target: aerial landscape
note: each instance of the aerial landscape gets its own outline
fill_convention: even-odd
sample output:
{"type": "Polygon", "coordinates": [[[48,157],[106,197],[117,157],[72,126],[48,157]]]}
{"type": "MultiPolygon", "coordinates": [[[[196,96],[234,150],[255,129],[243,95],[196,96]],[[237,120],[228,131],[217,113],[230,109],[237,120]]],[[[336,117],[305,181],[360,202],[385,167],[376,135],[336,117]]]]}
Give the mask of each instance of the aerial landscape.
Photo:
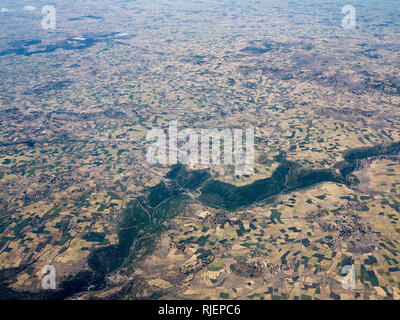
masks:
{"type": "Polygon", "coordinates": [[[400,2],[396,0],[333,1],[311,0],[198,0],[145,0],[19,1],[5,0],[0,7],[0,299],[13,300],[139,300],[400,300],[400,2]]]}

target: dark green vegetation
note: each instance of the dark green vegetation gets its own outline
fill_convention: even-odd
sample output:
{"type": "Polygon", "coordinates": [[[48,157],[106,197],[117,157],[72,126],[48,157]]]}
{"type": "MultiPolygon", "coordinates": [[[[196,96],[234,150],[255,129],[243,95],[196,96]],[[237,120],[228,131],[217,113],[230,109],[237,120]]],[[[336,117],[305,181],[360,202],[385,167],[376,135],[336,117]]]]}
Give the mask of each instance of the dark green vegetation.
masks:
{"type": "MultiPolygon", "coordinates": [[[[4,299],[63,299],[88,290],[98,290],[104,288],[106,274],[113,271],[137,258],[147,255],[153,249],[158,237],[166,229],[164,222],[185,211],[186,206],[189,196],[182,194],[186,191],[180,187],[174,179],[168,185],[162,182],[147,191],[147,196],[133,199],[124,211],[118,226],[118,244],[99,248],[90,253],[88,263],[91,270],[84,270],[73,276],[67,277],[60,285],[59,289],[55,291],[46,291],[37,293],[21,292],[16,292],[8,287],[8,283],[0,278],[0,297],[4,299]]],[[[189,175],[184,168],[179,167],[177,171],[176,167],[168,174],[171,178],[175,179],[192,191],[209,177],[209,173],[205,171],[193,172],[189,175]]],[[[103,242],[105,234],[91,232],[85,235],[83,239],[93,242],[103,242]]]]}
{"type": "Polygon", "coordinates": [[[89,15],[84,16],[78,17],[68,18],[69,21],[79,21],[87,19],[98,20],[103,20],[104,18],[97,16],[89,15]]]}
{"type": "Polygon", "coordinates": [[[262,54],[278,49],[278,44],[271,42],[261,41],[253,41],[254,46],[249,46],[244,48],[240,50],[242,53],[253,54],[255,55],[262,54]]]}
{"type": "MultiPolygon", "coordinates": [[[[15,55],[30,56],[35,54],[46,53],[50,53],[55,51],[59,49],[64,50],[80,50],[89,48],[99,43],[105,42],[113,44],[114,43],[118,43],[118,40],[122,38],[117,31],[112,33],[99,35],[95,37],[91,36],[80,38],[69,38],[58,42],[54,44],[42,45],[42,40],[30,40],[15,42],[11,43],[9,48],[0,52],[0,56],[15,55]]],[[[134,37],[136,35],[124,35],[123,38],[128,39],[134,37]]],[[[88,18],[94,16],[85,16],[88,18]]]]}
{"type": "Polygon", "coordinates": [[[181,165],[176,165],[166,176],[166,178],[172,179],[181,187],[188,190],[193,191],[197,189],[205,182],[211,177],[210,173],[206,170],[187,171],[185,167],[181,165]]]}
{"type": "MultiPolygon", "coordinates": [[[[75,275],[66,277],[60,285],[58,290],[42,290],[36,293],[24,291],[23,292],[15,291],[7,286],[10,283],[0,276],[0,299],[11,300],[61,300],[72,296],[78,292],[81,292],[91,290],[99,290],[104,288],[104,277],[89,270],[84,270],[79,272],[75,275]]],[[[6,271],[12,272],[15,270],[7,270],[6,271]]]]}
{"type": "Polygon", "coordinates": [[[152,247],[155,241],[154,237],[160,234],[163,230],[162,224],[166,221],[172,218],[185,209],[185,203],[190,198],[182,193],[195,190],[201,186],[211,176],[207,170],[187,171],[181,164],[173,167],[171,171],[165,177],[171,180],[167,183],[161,182],[157,185],[149,189],[147,197],[140,197],[130,202],[121,219],[119,226],[118,237],[119,241],[118,245],[113,245],[97,249],[89,257],[89,265],[91,269],[100,274],[106,274],[118,268],[127,262],[134,258],[134,253],[147,247],[152,247]]]}
{"type": "Polygon", "coordinates": [[[183,165],[175,165],[166,176],[168,183],[161,182],[154,187],[149,189],[147,197],[137,198],[130,203],[124,213],[120,222],[118,236],[119,244],[96,249],[89,257],[89,266],[97,273],[104,275],[122,266],[125,261],[129,261],[134,257],[133,253],[138,252],[141,248],[152,247],[155,240],[154,236],[159,235],[163,230],[162,223],[172,218],[184,210],[185,202],[190,198],[184,195],[185,192],[200,189],[201,194],[197,199],[207,205],[233,210],[268,198],[284,192],[289,192],[308,187],[323,182],[330,181],[340,183],[350,183],[348,178],[357,167],[357,160],[384,155],[391,155],[400,152],[400,142],[391,145],[352,150],[346,153],[344,157],[346,161],[340,164],[341,175],[335,175],[333,170],[309,170],[302,168],[297,164],[286,160],[284,152],[276,158],[281,164],[270,178],[262,179],[248,185],[238,187],[216,180],[209,180],[211,176],[207,170],[187,171],[183,165]]]}
{"type": "Polygon", "coordinates": [[[368,148],[357,149],[351,150],[344,155],[345,161],[334,166],[340,170],[340,175],[335,174],[333,170],[310,170],[302,168],[295,163],[285,160],[285,154],[282,154],[276,158],[281,164],[270,178],[258,180],[251,184],[239,187],[216,180],[212,180],[206,183],[202,190],[198,200],[207,205],[214,207],[234,210],[285,192],[291,192],[300,189],[312,186],[319,183],[328,181],[348,184],[357,183],[356,178],[352,174],[358,167],[358,161],[364,159],[385,155],[392,155],[400,153],[400,142],[385,146],[381,145],[368,148]]]}
{"type": "Polygon", "coordinates": [[[215,180],[208,182],[201,191],[202,193],[198,199],[205,204],[210,206],[232,210],[257,202],[284,192],[288,192],[307,187],[323,182],[329,181],[336,182],[343,182],[343,180],[335,176],[331,170],[305,170],[301,168],[295,163],[289,161],[283,160],[280,165],[270,178],[258,180],[251,184],[239,187],[230,184],[215,180]]]}
{"type": "Polygon", "coordinates": [[[89,257],[89,265],[91,269],[100,274],[106,274],[118,268],[130,260],[134,257],[134,253],[143,248],[150,247],[154,244],[154,237],[160,234],[163,230],[162,223],[172,218],[185,209],[185,203],[189,197],[182,194],[187,190],[192,191],[200,187],[210,176],[209,172],[205,170],[200,170],[188,172],[182,165],[176,165],[165,177],[171,180],[167,183],[161,182],[157,185],[149,189],[147,197],[141,197],[131,201],[122,216],[119,226],[118,237],[119,241],[118,245],[113,245],[97,249],[89,257]]]}
{"type": "MultiPolygon", "coordinates": [[[[293,191],[327,181],[350,184],[355,182],[351,174],[358,166],[358,160],[385,155],[392,155],[400,153],[400,142],[391,145],[351,150],[344,155],[345,161],[336,166],[340,171],[340,175],[335,174],[333,170],[311,170],[305,169],[293,162],[287,161],[284,153],[280,154],[275,160],[280,162],[280,165],[270,178],[258,180],[251,184],[239,187],[215,180],[209,180],[211,176],[207,170],[187,171],[185,167],[180,165],[174,166],[170,172],[165,176],[167,180],[147,190],[147,195],[132,200],[124,211],[118,226],[118,244],[99,248],[90,253],[88,263],[91,270],[82,271],[74,276],[67,277],[61,284],[59,290],[51,292],[30,293],[26,292],[18,293],[8,288],[7,283],[0,278],[0,297],[7,299],[25,299],[29,298],[48,299],[63,299],[74,295],[79,292],[104,288],[106,274],[115,270],[135,259],[146,256],[153,249],[158,237],[165,229],[165,222],[186,210],[186,205],[191,199],[186,193],[198,190],[201,194],[197,199],[206,205],[233,210],[272,197],[281,193],[293,191]]],[[[230,269],[238,275],[245,274],[255,278],[259,276],[259,271],[255,265],[246,265],[243,261],[239,261],[230,269]]],[[[102,242],[105,234],[95,233],[90,233],[85,236],[86,241],[102,242]]],[[[376,284],[377,280],[374,274],[370,272],[363,272],[363,280],[376,284]]],[[[274,222],[280,222],[280,212],[275,212],[271,218],[274,222]]],[[[282,262],[286,262],[286,253],[281,257],[282,262]]]]}
{"type": "Polygon", "coordinates": [[[375,157],[383,155],[394,155],[400,153],[400,142],[389,145],[385,146],[386,145],[380,145],[372,147],[362,148],[351,150],[344,154],[345,161],[340,163],[335,166],[340,169],[341,174],[344,178],[348,176],[357,169],[358,165],[358,161],[372,157],[375,157]]]}
{"type": "Polygon", "coordinates": [[[142,230],[146,230],[151,223],[150,218],[146,211],[145,207],[142,208],[138,200],[131,202],[125,211],[119,226],[119,230],[118,235],[119,241],[118,245],[113,245],[98,249],[91,254],[89,258],[89,266],[95,271],[99,273],[105,274],[114,270],[122,265],[126,256],[128,255],[133,242],[139,235],[142,230]]]}
{"type": "Polygon", "coordinates": [[[167,189],[163,183],[162,183],[155,188],[162,188],[164,197],[158,198],[156,202],[149,198],[138,198],[130,202],[127,209],[124,212],[119,227],[118,237],[119,241],[118,245],[112,245],[98,249],[92,252],[88,261],[90,268],[96,272],[104,275],[115,270],[136,257],[135,253],[152,248],[157,238],[164,230],[163,223],[185,210],[185,204],[188,199],[186,195],[178,195],[175,190],[167,189]]]}

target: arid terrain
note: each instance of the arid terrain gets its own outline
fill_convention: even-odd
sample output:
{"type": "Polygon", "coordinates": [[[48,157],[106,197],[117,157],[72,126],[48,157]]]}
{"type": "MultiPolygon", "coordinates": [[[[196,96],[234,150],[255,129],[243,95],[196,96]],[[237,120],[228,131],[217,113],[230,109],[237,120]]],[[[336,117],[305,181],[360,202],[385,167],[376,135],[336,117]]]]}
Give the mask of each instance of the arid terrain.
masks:
{"type": "Polygon", "coordinates": [[[41,28],[43,0],[31,4],[37,10],[24,10],[25,1],[3,1],[0,22],[0,298],[23,299],[300,299],[400,299],[400,3],[396,1],[351,1],[357,13],[356,29],[343,29],[342,1],[153,1],[55,1],[57,20],[55,31],[41,28]],[[169,121],[178,121],[179,128],[255,129],[255,171],[250,176],[236,176],[234,165],[190,166],[150,165],[146,160],[146,133],[153,128],[167,129],[169,121]],[[48,264],[56,268],[57,289],[48,291],[41,289],[42,268],[48,264]],[[356,288],[349,290],[342,288],[342,267],[352,265],[356,271],[356,288]]]}

